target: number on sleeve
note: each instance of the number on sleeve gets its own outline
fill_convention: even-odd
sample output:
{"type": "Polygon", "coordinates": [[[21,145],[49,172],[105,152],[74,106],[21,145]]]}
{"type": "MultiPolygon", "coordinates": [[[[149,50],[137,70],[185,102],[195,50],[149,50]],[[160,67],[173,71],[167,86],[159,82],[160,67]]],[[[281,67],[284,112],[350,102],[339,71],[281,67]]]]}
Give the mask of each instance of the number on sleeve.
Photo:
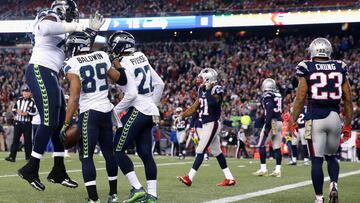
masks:
{"type": "Polygon", "coordinates": [[[143,95],[154,91],[154,88],[152,84],[152,79],[150,70],[150,66],[148,65],[146,65],[146,66],[138,68],[136,68],[134,73],[136,78],[137,77],[138,77],[140,73],[142,78],[138,87],[138,93],[143,95]]]}

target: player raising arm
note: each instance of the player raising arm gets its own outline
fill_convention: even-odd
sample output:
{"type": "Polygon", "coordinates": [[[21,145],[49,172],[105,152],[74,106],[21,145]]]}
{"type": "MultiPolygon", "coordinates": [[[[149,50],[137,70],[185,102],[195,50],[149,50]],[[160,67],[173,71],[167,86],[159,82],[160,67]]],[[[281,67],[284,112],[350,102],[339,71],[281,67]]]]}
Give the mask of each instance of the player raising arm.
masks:
{"type": "Polygon", "coordinates": [[[112,52],[112,56],[119,59],[121,66],[124,67],[127,77],[127,85],[121,88],[125,95],[121,101],[114,109],[117,115],[121,112],[128,111],[121,119],[123,126],[117,130],[114,143],[114,149],[117,162],[121,170],[128,180],[132,187],[130,197],[123,202],[128,202],[143,201],[148,203],[157,202],[157,169],[152,152],[152,135],[151,131],[155,123],[157,123],[160,115],[158,107],[164,87],[164,83],[159,76],[151,66],[146,56],[141,52],[135,50],[135,39],[130,33],[121,31],[111,35],[108,42],[112,52]],[[143,163],[145,168],[145,172],[147,183],[147,194],[140,183],[135,173],[133,163],[125,152],[128,148],[135,141],[137,152],[143,163]]]}
{"type": "Polygon", "coordinates": [[[178,176],[178,180],[188,186],[191,186],[194,177],[203,162],[204,154],[209,146],[212,150],[212,153],[217,159],[220,166],[223,171],[225,178],[223,182],[216,184],[219,186],[231,186],[236,184],[235,180],[227,165],[225,157],[222,152],[220,146],[220,139],[218,134],[221,129],[220,114],[221,116],[221,105],[223,97],[223,90],[221,86],[216,84],[217,82],[217,72],[211,68],[205,68],[200,73],[198,77],[201,82],[201,86],[198,91],[198,98],[189,109],[177,117],[176,123],[181,122],[181,120],[195,114],[198,110],[198,119],[200,126],[195,126],[199,137],[199,142],[196,148],[196,158],[190,171],[187,176],[178,176]]]}
{"type": "Polygon", "coordinates": [[[352,103],[352,99],[350,87],[347,77],[347,65],[341,61],[331,60],[332,47],[330,42],[324,38],[317,38],[310,43],[309,50],[311,57],[311,61],[303,61],[298,64],[296,73],[298,77],[299,83],[296,93],[296,97],[289,124],[290,131],[294,132],[297,127],[296,121],[307,99],[307,104],[308,110],[305,117],[305,138],[307,139],[310,152],[312,165],[311,173],[312,181],[316,196],[315,203],[320,203],[324,202],[323,191],[324,176],[322,168],[324,156],[328,165],[328,173],[330,177],[330,185],[329,202],[333,203],[338,202],[338,193],[337,184],[339,173],[339,165],[335,155],[341,142],[348,140],[351,136],[352,103]],[[345,118],[343,126],[341,130],[341,122],[339,114],[339,105],[342,98],[344,102],[344,110],[345,118]]]}
{"type": "MultiPolygon", "coordinates": [[[[64,49],[66,33],[84,29],[82,25],[77,22],[79,16],[76,3],[72,0],[55,0],[49,9],[40,11],[35,20],[33,31],[34,40],[32,53],[29,64],[26,68],[25,77],[33,96],[41,118],[41,122],[35,136],[33,150],[29,161],[25,166],[18,170],[19,176],[26,180],[34,188],[41,191],[45,190],[45,186],[41,182],[38,175],[40,161],[50,138],[54,147],[54,165],[47,178],[50,182],[74,188],[78,186],[76,182],[70,179],[66,171],[64,163],[64,147],[59,138],[60,131],[64,122],[65,110],[65,101],[58,77],[58,73],[62,66],[65,58],[64,49]]],[[[91,18],[87,32],[94,36],[104,22],[102,16],[96,13],[94,18],[91,18]]]]}

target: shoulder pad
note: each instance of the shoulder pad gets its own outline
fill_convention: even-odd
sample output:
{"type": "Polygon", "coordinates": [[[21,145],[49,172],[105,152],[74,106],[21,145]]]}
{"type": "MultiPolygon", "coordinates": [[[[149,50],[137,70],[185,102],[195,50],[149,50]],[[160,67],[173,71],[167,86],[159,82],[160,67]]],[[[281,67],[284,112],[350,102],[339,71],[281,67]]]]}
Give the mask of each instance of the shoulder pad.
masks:
{"type": "Polygon", "coordinates": [[[263,96],[264,100],[265,98],[269,98],[274,96],[274,93],[270,92],[265,92],[264,94],[263,92],[263,96]]]}
{"type": "Polygon", "coordinates": [[[52,9],[42,9],[37,13],[36,20],[38,21],[42,20],[44,17],[48,16],[52,16],[57,18],[57,20],[60,20],[58,14],[52,9]]]}
{"type": "Polygon", "coordinates": [[[307,66],[306,62],[310,62],[308,60],[304,60],[300,62],[296,67],[296,74],[299,75],[304,75],[309,72],[308,66],[307,66]]]}
{"type": "Polygon", "coordinates": [[[336,60],[337,63],[341,64],[341,66],[344,70],[345,68],[346,70],[347,64],[340,60],[336,60]]]}

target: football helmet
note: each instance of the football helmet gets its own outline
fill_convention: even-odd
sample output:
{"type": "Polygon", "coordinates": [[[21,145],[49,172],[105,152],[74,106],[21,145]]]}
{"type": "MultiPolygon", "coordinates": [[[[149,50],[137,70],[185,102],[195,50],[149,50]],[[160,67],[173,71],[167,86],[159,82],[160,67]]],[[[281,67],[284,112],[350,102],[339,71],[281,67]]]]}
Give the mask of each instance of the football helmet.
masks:
{"type": "Polygon", "coordinates": [[[110,48],[112,53],[116,55],[120,55],[125,52],[129,52],[131,53],[135,52],[135,39],[133,35],[127,32],[123,31],[118,31],[120,32],[116,32],[111,35],[108,40],[108,45],[110,48]]]}
{"type": "Polygon", "coordinates": [[[331,43],[325,38],[316,38],[316,39],[312,41],[308,49],[309,53],[310,51],[311,58],[317,57],[326,58],[330,58],[333,50],[332,47],[331,43]]]}
{"type": "Polygon", "coordinates": [[[178,114],[182,112],[184,110],[180,107],[178,107],[175,109],[175,113],[179,113],[178,114]]]}
{"type": "Polygon", "coordinates": [[[272,79],[272,78],[268,78],[264,80],[262,84],[261,90],[264,92],[267,91],[271,91],[276,92],[277,90],[277,88],[275,80],[272,79]]]}
{"type": "Polygon", "coordinates": [[[83,32],[74,32],[68,36],[66,40],[66,56],[69,57],[69,58],[74,56],[81,52],[86,52],[90,51],[91,45],[91,41],[90,36],[83,32]]]}
{"type": "Polygon", "coordinates": [[[61,20],[65,20],[67,22],[72,22],[73,20],[77,22],[78,22],[79,18],[79,13],[77,5],[73,0],[56,0],[52,3],[51,7],[59,16],[61,20]]]}
{"type": "Polygon", "coordinates": [[[206,89],[208,90],[213,83],[214,85],[217,81],[217,78],[218,74],[214,69],[210,68],[204,68],[206,69],[202,69],[198,76],[197,83],[198,83],[205,86],[206,89]]]}

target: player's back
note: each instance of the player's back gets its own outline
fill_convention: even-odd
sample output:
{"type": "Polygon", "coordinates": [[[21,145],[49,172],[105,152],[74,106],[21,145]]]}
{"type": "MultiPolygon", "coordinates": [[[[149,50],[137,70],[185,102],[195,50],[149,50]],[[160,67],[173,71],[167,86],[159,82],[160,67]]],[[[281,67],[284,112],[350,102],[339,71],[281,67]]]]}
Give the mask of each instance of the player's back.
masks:
{"type": "Polygon", "coordinates": [[[156,105],[153,100],[154,91],[153,76],[156,73],[151,66],[146,56],[141,52],[135,52],[130,55],[124,56],[121,60],[121,64],[126,70],[127,76],[134,78],[137,88],[138,92],[138,96],[136,98],[133,102],[133,106],[143,113],[147,115],[159,115],[159,111],[156,105]]]}
{"type": "Polygon", "coordinates": [[[305,78],[308,86],[307,98],[308,102],[307,107],[308,107],[307,116],[311,119],[319,119],[327,117],[331,111],[339,112],[339,106],[342,96],[342,85],[346,78],[347,72],[346,68],[346,64],[341,61],[335,60],[330,60],[326,61],[301,61],[297,67],[297,74],[305,78]]]}
{"type": "Polygon", "coordinates": [[[45,17],[51,17],[52,19],[56,19],[57,23],[61,21],[58,15],[51,9],[44,10],[40,10],[34,21],[34,25],[33,29],[32,34],[33,39],[32,40],[33,46],[32,55],[29,63],[43,66],[49,68],[55,72],[59,72],[65,59],[64,49],[65,43],[65,34],[59,35],[44,35],[45,29],[50,29],[52,28],[45,24],[40,24],[40,22],[44,20],[45,17]]]}
{"type": "Polygon", "coordinates": [[[278,92],[274,92],[268,91],[264,93],[262,97],[262,103],[265,110],[265,116],[271,114],[272,116],[271,120],[272,119],[279,121],[283,120],[282,119],[282,97],[280,93],[278,92]]]}
{"type": "Polygon", "coordinates": [[[107,71],[111,68],[111,63],[108,56],[105,52],[101,51],[96,51],[88,54],[75,56],[66,61],[64,68],[65,73],[73,73],[79,76],[81,84],[80,103],[80,113],[84,112],[91,109],[102,112],[109,112],[113,107],[108,97],[108,86],[107,71]]]}

